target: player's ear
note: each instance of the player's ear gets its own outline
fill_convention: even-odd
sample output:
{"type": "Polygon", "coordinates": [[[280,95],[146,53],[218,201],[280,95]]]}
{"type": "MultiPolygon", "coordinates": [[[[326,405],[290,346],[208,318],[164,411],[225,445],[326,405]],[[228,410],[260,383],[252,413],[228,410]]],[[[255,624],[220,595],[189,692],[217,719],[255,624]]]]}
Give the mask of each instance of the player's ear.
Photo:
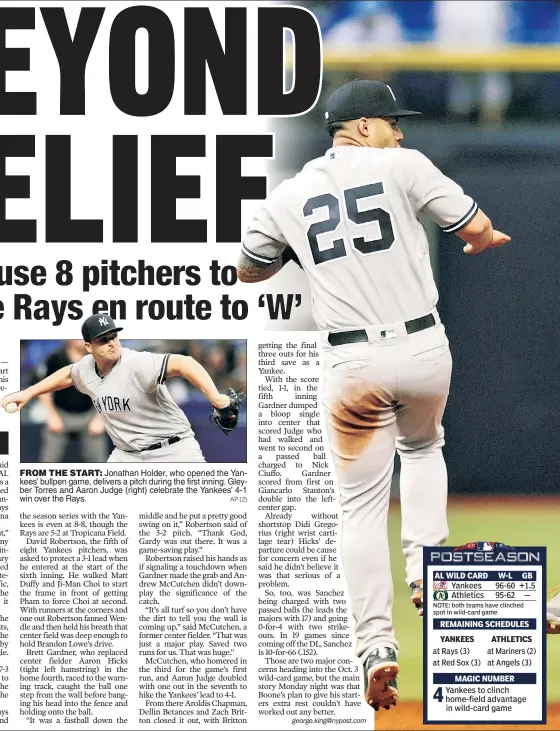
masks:
{"type": "Polygon", "coordinates": [[[85,348],[88,354],[92,352],[91,345],[89,342],[85,342],[85,348]]]}
{"type": "Polygon", "coordinates": [[[363,117],[358,120],[357,119],[357,124],[358,132],[362,135],[367,137],[369,132],[368,125],[368,119],[364,117],[363,117]]]}

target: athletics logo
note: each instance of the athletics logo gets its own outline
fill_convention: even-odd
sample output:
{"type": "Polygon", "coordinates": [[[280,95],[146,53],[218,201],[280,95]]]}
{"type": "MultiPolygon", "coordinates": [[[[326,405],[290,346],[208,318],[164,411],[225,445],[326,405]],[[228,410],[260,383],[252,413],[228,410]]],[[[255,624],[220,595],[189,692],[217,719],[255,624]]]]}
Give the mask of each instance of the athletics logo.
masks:
{"type": "Polygon", "coordinates": [[[436,591],[433,593],[433,597],[434,601],[446,601],[448,598],[448,592],[446,591],[436,591]]]}

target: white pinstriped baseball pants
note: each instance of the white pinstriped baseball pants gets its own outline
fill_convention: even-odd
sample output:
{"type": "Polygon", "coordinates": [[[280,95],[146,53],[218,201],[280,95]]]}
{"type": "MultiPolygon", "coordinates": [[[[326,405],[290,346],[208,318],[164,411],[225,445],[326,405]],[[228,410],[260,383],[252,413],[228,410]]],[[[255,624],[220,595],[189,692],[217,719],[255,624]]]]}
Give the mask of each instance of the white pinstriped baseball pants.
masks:
{"type": "Polygon", "coordinates": [[[330,347],[326,342],[323,393],[328,435],[339,482],[342,523],[341,549],[352,614],[355,620],[356,654],[363,662],[374,648],[387,645],[399,650],[392,623],[393,588],[387,533],[387,519],[395,452],[397,448],[401,459],[400,487],[402,528],[401,537],[406,563],[407,584],[423,577],[422,547],[441,544],[447,539],[447,473],[442,451],[444,433],[441,422],[449,390],[452,362],[445,331],[438,318],[436,326],[408,335],[403,323],[391,326],[396,332],[390,340],[380,340],[379,330],[368,328],[370,342],[330,347]]]}

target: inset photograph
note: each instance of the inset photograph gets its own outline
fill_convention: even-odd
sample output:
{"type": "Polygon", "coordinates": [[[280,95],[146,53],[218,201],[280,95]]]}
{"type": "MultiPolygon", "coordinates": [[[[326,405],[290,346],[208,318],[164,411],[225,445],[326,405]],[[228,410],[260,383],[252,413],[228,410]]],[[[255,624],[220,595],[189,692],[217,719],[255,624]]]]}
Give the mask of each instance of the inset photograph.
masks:
{"type": "Polygon", "coordinates": [[[120,339],[122,328],[107,315],[91,315],[82,324],[82,338],[74,340],[21,340],[21,391],[5,396],[1,405],[9,412],[21,411],[21,463],[180,462],[245,463],[247,453],[246,422],[246,340],[198,340],[120,339]]]}

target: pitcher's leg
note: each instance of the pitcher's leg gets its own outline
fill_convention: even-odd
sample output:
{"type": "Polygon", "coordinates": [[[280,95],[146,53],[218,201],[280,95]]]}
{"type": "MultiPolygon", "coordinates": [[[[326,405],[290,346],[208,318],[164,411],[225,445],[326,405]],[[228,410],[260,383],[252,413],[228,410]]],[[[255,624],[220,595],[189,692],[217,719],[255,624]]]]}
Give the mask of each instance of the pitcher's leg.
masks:
{"type": "Polygon", "coordinates": [[[442,427],[438,435],[429,445],[408,450],[399,445],[399,453],[401,461],[400,488],[401,512],[401,540],[406,563],[406,580],[408,585],[417,580],[422,579],[423,573],[423,546],[441,545],[448,538],[447,511],[447,472],[442,450],[444,442],[442,427]]]}
{"type": "Polygon", "coordinates": [[[355,621],[356,654],[363,662],[375,647],[398,647],[392,625],[393,588],[387,534],[387,517],[395,450],[396,425],[391,397],[381,392],[358,392],[347,392],[327,406],[328,435],[339,481],[342,522],[341,549],[352,614],[355,621]]]}
{"type": "Polygon", "coordinates": [[[423,546],[439,545],[448,538],[447,513],[447,472],[442,450],[444,443],[444,431],[441,423],[448,395],[451,373],[451,357],[447,346],[426,359],[413,360],[411,364],[411,374],[407,388],[399,395],[402,406],[397,413],[397,447],[401,461],[400,488],[402,528],[401,533],[402,545],[406,563],[406,579],[408,584],[423,577],[423,546]]]}

